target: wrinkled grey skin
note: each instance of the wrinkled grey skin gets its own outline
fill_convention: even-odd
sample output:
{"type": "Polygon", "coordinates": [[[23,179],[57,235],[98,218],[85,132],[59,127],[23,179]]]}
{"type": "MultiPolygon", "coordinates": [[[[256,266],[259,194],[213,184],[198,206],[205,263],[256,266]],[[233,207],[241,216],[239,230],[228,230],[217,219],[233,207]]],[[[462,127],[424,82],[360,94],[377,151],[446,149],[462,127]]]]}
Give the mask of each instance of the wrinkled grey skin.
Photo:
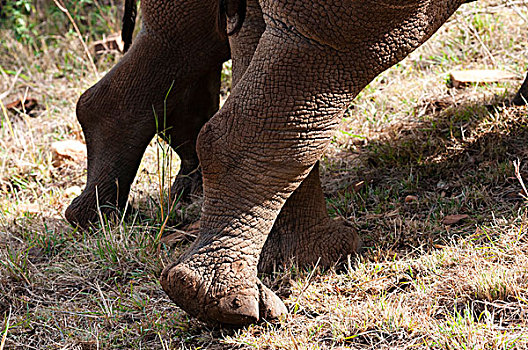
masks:
{"type": "MultiPolygon", "coordinates": [[[[293,256],[300,264],[314,264],[320,257],[322,264],[327,266],[340,257],[355,252],[360,244],[357,235],[347,223],[330,220],[327,215],[318,172],[318,161],[326,148],[347,105],[375,76],[399,61],[430,37],[464,0],[390,0],[290,2],[283,0],[249,0],[247,17],[240,31],[229,38],[233,60],[233,92],[223,108],[205,126],[198,137],[197,148],[204,176],[204,205],[199,236],[186,253],[162,272],[161,284],[172,300],[186,311],[207,322],[240,326],[265,318],[274,318],[286,312],[284,304],[257,279],[257,271],[267,271],[293,256]]],[[[194,4],[195,0],[189,0],[159,7],[154,0],[142,2],[143,11],[158,12],[158,16],[146,16],[142,35],[124,59],[126,69],[118,67],[79,100],[78,113],[89,146],[89,176],[87,190],[68,210],[68,220],[82,224],[92,220],[81,214],[85,208],[94,209],[94,188],[110,202],[115,201],[117,191],[111,180],[119,178],[119,206],[123,205],[143,151],[155,131],[151,117],[137,101],[157,101],[156,108],[160,108],[160,87],[173,80],[178,81],[169,100],[170,119],[167,124],[175,128],[185,124],[181,120],[196,102],[205,98],[209,107],[193,116],[203,122],[218,105],[214,97],[218,87],[215,67],[224,59],[225,37],[209,27],[206,36],[196,23],[216,23],[217,4],[194,4]],[[150,67],[148,90],[140,84],[131,89],[142,77],[130,78],[146,67],[150,67]],[[203,47],[218,47],[220,51],[196,52],[195,40],[213,40],[203,47]],[[115,96],[116,91],[124,91],[126,103],[120,94],[102,107],[96,103],[108,95],[115,96]],[[172,22],[150,27],[150,22],[162,19],[167,13],[172,22]],[[181,15],[189,5],[195,5],[204,12],[181,15]],[[151,40],[169,43],[161,46],[151,46],[151,40]]],[[[235,15],[238,1],[227,1],[229,16],[235,15]]],[[[180,143],[181,134],[170,139],[176,145],[180,143]]]]}

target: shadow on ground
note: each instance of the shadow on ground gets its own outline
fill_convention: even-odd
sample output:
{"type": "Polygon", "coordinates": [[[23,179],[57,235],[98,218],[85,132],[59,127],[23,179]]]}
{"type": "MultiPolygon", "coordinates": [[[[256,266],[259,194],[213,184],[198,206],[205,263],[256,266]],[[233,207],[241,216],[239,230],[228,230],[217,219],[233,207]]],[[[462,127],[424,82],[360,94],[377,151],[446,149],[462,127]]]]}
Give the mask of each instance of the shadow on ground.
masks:
{"type": "Polygon", "coordinates": [[[356,223],[365,242],[366,250],[365,255],[382,256],[406,255],[415,252],[419,254],[475,232],[477,226],[488,225],[498,219],[515,216],[524,202],[520,181],[515,176],[514,161],[520,160],[520,176],[528,180],[528,110],[524,107],[510,107],[506,105],[510,97],[495,97],[490,100],[464,101],[455,106],[435,101],[427,101],[416,109],[427,111],[417,120],[390,125],[373,139],[363,140],[348,140],[327,157],[323,179],[329,209],[332,214],[342,216],[356,223]],[[468,215],[455,224],[448,225],[443,222],[449,215],[468,215]]]}
{"type": "MultiPolygon", "coordinates": [[[[484,227],[498,220],[515,218],[524,204],[520,182],[515,176],[513,161],[520,159],[520,176],[528,180],[528,167],[525,163],[528,158],[528,121],[526,108],[504,107],[505,98],[495,98],[491,101],[462,102],[455,106],[426,103],[418,108],[427,112],[415,120],[391,124],[370,139],[337,141],[326,160],[323,175],[330,215],[344,217],[356,223],[365,242],[364,259],[375,261],[422,255],[475,233],[478,227],[484,227]],[[445,224],[445,217],[456,214],[468,216],[453,224],[445,224]]],[[[62,220],[29,217],[7,225],[9,240],[0,242],[5,262],[0,267],[5,272],[0,278],[0,313],[12,313],[12,321],[18,325],[10,330],[7,347],[15,348],[22,344],[41,348],[53,343],[70,344],[85,349],[97,348],[93,335],[94,329],[108,336],[107,342],[134,347],[140,344],[158,347],[160,334],[168,335],[179,344],[206,344],[208,349],[227,349],[226,339],[238,333],[232,330],[213,330],[190,318],[168,300],[158,284],[159,273],[173,252],[183,250],[189,241],[183,236],[171,250],[155,241],[160,224],[137,217],[133,225],[104,228],[87,233],[76,232],[62,220]],[[63,330],[71,335],[63,339],[63,330]]],[[[307,278],[305,273],[292,268],[267,280],[282,297],[288,296],[290,281],[307,278]]],[[[264,325],[244,331],[250,334],[280,326],[264,325]]]]}

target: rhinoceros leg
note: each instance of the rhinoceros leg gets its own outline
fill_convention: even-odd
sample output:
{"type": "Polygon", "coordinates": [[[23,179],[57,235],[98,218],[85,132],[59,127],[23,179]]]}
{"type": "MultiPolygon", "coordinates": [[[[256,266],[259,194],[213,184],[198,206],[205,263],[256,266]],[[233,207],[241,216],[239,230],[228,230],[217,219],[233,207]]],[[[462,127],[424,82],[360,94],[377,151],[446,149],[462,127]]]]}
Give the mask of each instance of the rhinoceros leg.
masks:
{"type": "MultiPolygon", "coordinates": [[[[98,204],[102,214],[106,215],[124,208],[134,178],[147,145],[163,123],[155,120],[153,112],[148,107],[142,108],[132,105],[129,111],[119,109],[120,101],[111,91],[112,84],[106,86],[104,77],[101,82],[85,93],[79,101],[78,112],[88,148],[88,179],[86,187],[82,194],[73,201],[66,211],[66,218],[73,224],[84,227],[98,220],[98,204]]],[[[198,168],[198,161],[195,148],[196,137],[201,127],[214,113],[218,107],[218,92],[215,88],[218,79],[218,68],[199,78],[181,93],[171,97],[169,102],[170,108],[167,119],[168,129],[162,133],[181,158],[181,169],[172,187],[171,193],[181,199],[187,199],[189,195],[201,191],[201,174],[198,168]]],[[[161,107],[156,114],[159,118],[161,107]]],[[[162,96],[167,92],[159,91],[162,96]]]]}
{"type": "MultiPolygon", "coordinates": [[[[283,207],[263,248],[258,267],[259,272],[270,272],[274,269],[293,260],[301,266],[309,266],[319,262],[320,266],[330,266],[336,263],[339,259],[356,252],[360,245],[360,240],[356,231],[348,221],[340,219],[334,220],[329,217],[319,175],[319,162],[313,168],[308,176],[288,199],[283,207]]],[[[231,36],[230,44],[233,57],[233,84],[236,85],[242,78],[250,63],[261,36],[265,29],[265,25],[260,7],[256,0],[249,0],[246,18],[243,26],[237,34],[231,36]]]]}
{"type": "MultiPolygon", "coordinates": [[[[171,144],[181,154],[183,162],[181,180],[198,166],[193,143],[201,126],[214,112],[218,105],[218,79],[219,65],[230,56],[227,41],[217,28],[218,3],[214,1],[205,2],[194,0],[187,0],[176,2],[161,2],[153,0],[144,0],[142,4],[144,22],[142,31],[131,49],[115,67],[95,85],[82,95],[77,105],[77,116],[85,135],[88,151],[88,177],[86,187],[82,194],[73,201],[66,211],[66,218],[73,224],[84,227],[97,220],[99,207],[104,215],[123,208],[126,204],[131,184],[135,176],[145,149],[156,132],[163,131],[163,125],[179,127],[166,130],[165,136],[169,135],[171,144]]],[[[192,192],[186,188],[192,187],[192,182],[177,180],[174,191],[192,192]]]]}

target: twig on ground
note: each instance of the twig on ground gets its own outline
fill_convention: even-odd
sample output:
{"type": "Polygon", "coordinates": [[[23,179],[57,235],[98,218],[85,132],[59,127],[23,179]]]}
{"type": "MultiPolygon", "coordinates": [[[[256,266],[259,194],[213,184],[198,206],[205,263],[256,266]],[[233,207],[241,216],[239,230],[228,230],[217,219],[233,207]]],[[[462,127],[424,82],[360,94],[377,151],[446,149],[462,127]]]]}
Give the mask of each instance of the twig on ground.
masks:
{"type": "MultiPolygon", "coordinates": [[[[525,23],[528,23],[528,17],[522,13],[518,6],[516,6],[520,4],[519,3],[515,3],[511,0],[507,2],[507,6],[509,6],[515,11],[518,16],[522,18],[525,23]]],[[[522,1],[521,5],[527,6],[526,5],[523,0],[523,3],[522,1]]]]}
{"type": "Polygon", "coordinates": [[[297,298],[290,311],[288,312],[290,313],[294,310],[299,303],[304,293],[310,285],[314,274],[320,262],[321,258],[319,257],[313,269],[305,282],[305,284],[301,292],[297,298]]]}
{"type": "Polygon", "coordinates": [[[520,160],[514,160],[513,163],[515,170],[515,175],[518,180],[519,181],[524,192],[523,197],[523,198],[528,199],[528,192],[521,175],[520,172],[520,160]]]}
{"type": "Polygon", "coordinates": [[[8,89],[1,94],[0,95],[0,100],[4,99],[6,97],[10,94],[14,87],[22,71],[22,68],[19,68],[16,72],[8,89]]]}
{"type": "Polygon", "coordinates": [[[92,69],[97,78],[98,76],[98,72],[91,54],[90,54],[88,46],[86,44],[78,27],[74,20],[69,11],[60,1],[61,0],[53,0],[57,7],[64,13],[65,13],[69,20],[73,26],[76,33],[84,49],[86,55],[90,63],[92,69]]]}
{"type": "Polygon", "coordinates": [[[298,344],[291,330],[292,329],[288,329],[288,330],[290,337],[291,340],[294,346],[294,349],[297,350],[299,349],[298,344]]]}

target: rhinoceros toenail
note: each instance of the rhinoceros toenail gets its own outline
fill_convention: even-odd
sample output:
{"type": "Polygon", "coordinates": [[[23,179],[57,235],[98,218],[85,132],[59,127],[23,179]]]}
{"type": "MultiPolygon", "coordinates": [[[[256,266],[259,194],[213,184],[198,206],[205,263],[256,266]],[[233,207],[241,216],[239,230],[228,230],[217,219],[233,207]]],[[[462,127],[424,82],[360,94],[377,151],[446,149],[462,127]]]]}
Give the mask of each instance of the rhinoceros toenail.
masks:
{"type": "Polygon", "coordinates": [[[232,307],[235,308],[240,308],[242,305],[240,299],[237,297],[235,297],[232,301],[232,307]]]}

